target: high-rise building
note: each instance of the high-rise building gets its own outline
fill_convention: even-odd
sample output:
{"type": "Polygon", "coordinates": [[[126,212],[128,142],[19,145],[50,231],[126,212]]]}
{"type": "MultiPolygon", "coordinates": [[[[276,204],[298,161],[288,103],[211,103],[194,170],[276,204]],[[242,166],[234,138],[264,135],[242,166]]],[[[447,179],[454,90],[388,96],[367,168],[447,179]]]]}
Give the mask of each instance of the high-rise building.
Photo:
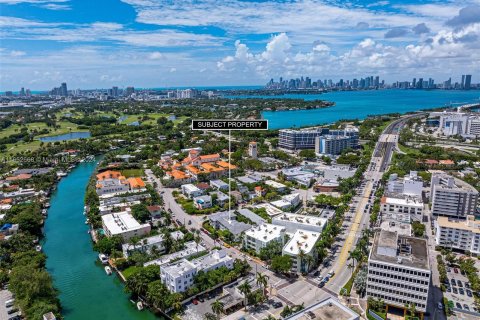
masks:
{"type": "Polygon", "coordinates": [[[26,89],[26,97],[31,97],[31,93],[30,89],[26,89]]]}
{"type": "Polygon", "coordinates": [[[67,85],[65,82],[61,84],[60,91],[60,95],[63,96],[67,96],[68,94],[67,85]]]}
{"type": "Polygon", "coordinates": [[[125,96],[129,97],[130,96],[135,92],[135,91],[134,87],[126,87],[125,92],[125,96]]]}
{"type": "Polygon", "coordinates": [[[413,78],[412,83],[412,87],[415,88],[416,88],[416,78],[413,78]]]}
{"type": "Polygon", "coordinates": [[[368,297],[383,300],[385,304],[403,309],[407,304],[414,303],[417,310],[421,312],[426,312],[431,274],[428,251],[427,240],[399,234],[394,231],[382,230],[375,235],[373,246],[368,259],[368,272],[366,293],[368,297]]]}
{"type": "Polygon", "coordinates": [[[435,222],[436,229],[435,238],[437,245],[447,248],[467,251],[476,254],[480,254],[480,222],[476,220],[474,216],[468,216],[466,220],[453,219],[446,217],[439,217],[435,222]]]}
{"type": "Polygon", "coordinates": [[[19,92],[19,96],[23,96],[21,97],[25,96],[25,89],[22,87],[19,92]]]}
{"type": "Polygon", "coordinates": [[[118,97],[119,93],[118,92],[118,88],[119,87],[115,86],[113,87],[112,88],[112,96],[114,97],[118,97]]]}
{"type": "Polygon", "coordinates": [[[462,75],[461,80],[461,89],[464,89],[465,87],[465,75],[462,75]]]}
{"type": "Polygon", "coordinates": [[[432,214],[436,216],[442,216],[453,217],[459,219],[465,219],[469,215],[474,215],[476,212],[476,208],[478,200],[478,191],[472,186],[465,182],[444,173],[436,173],[432,175],[431,182],[431,192],[430,197],[432,205],[431,210],[432,214]]]}
{"type": "Polygon", "coordinates": [[[465,75],[465,78],[464,89],[469,90],[471,87],[471,83],[472,75],[465,75]]]}
{"type": "Polygon", "coordinates": [[[13,96],[13,92],[11,91],[5,91],[5,96],[8,97],[12,97],[13,96]]]}

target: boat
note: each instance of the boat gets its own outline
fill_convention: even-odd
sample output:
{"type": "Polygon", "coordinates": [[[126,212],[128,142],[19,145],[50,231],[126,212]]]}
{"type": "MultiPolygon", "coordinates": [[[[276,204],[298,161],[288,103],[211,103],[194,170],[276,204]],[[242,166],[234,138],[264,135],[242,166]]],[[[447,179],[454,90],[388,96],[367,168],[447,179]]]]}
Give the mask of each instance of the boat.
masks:
{"type": "Polygon", "coordinates": [[[112,273],[112,271],[110,267],[109,266],[105,266],[105,268],[104,269],[107,275],[111,275],[112,273]]]}
{"type": "Polygon", "coordinates": [[[38,245],[35,247],[35,249],[37,252],[41,252],[42,250],[42,246],[38,245]]]}
{"type": "Polygon", "coordinates": [[[104,254],[100,253],[98,256],[100,261],[101,261],[101,263],[105,265],[108,264],[108,257],[104,254]]]}
{"type": "Polygon", "coordinates": [[[143,310],[144,307],[142,302],[140,301],[139,300],[136,304],[137,308],[139,311],[143,310]]]}
{"type": "Polygon", "coordinates": [[[85,222],[85,224],[88,224],[89,223],[89,219],[87,218],[85,222]]]}

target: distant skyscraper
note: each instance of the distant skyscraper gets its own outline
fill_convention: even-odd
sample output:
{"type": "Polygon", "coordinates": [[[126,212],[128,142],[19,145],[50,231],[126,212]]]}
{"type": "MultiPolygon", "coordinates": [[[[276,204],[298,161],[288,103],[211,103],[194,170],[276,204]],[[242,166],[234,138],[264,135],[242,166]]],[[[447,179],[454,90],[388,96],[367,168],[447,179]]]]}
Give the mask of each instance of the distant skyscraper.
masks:
{"type": "Polygon", "coordinates": [[[412,83],[412,87],[415,88],[416,88],[416,78],[413,78],[412,83]]]}
{"type": "Polygon", "coordinates": [[[377,87],[378,87],[380,83],[380,81],[379,76],[377,76],[375,77],[374,86],[377,87]]]}
{"type": "Polygon", "coordinates": [[[27,97],[31,97],[31,93],[30,89],[26,89],[26,95],[27,97]]]}
{"type": "Polygon", "coordinates": [[[19,96],[23,96],[21,97],[25,96],[25,89],[22,87],[19,93],[19,96]]]}
{"type": "Polygon", "coordinates": [[[462,75],[461,82],[461,89],[464,89],[465,87],[465,75],[462,75]]]}
{"type": "Polygon", "coordinates": [[[113,96],[116,97],[118,97],[118,88],[119,87],[115,86],[113,87],[112,88],[113,96]]]}
{"type": "Polygon", "coordinates": [[[464,89],[469,90],[471,87],[471,81],[472,75],[466,75],[465,78],[464,89]]]}
{"type": "Polygon", "coordinates": [[[6,91],[5,94],[6,97],[12,97],[13,96],[13,92],[11,91],[6,91]]]}
{"type": "Polygon", "coordinates": [[[127,87],[125,90],[125,96],[129,96],[133,94],[135,90],[134,91],[134,87],[127,87]]]}
{"type": "Polygon", "coordinates": [[[416,88],[421,89],[423,88],[423,78],[419,78],[418,82],[417,83],[416,88]]]}
{"type": "Polygon", "coordinates": [[[61,84],[60,91],[60,95],[63,96],[67,96],[68,94],[67,85],[65,82],[61,84]]]}

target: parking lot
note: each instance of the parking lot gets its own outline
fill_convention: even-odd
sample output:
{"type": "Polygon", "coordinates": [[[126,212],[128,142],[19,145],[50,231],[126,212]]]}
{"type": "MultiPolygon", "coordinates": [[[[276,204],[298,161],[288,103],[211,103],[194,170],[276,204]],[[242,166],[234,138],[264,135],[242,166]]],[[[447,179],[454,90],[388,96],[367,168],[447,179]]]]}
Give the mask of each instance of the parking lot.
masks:
{"type": "Polygon", "coordinates": [[[16,307],[12,306],[7,308],[5,302],[11,299],[12,299],[12,294],[10,291],[6,290],[1,290],[0,293],[0,320],[20,319],[19,312],[18,312],[16,307]]]}
{"type": "Polygon", "coordinates": [[[448,284],[447,289],[444,295],[448,300],[453,301],[454,305],[454,308],[460,311],[464,310],[469,311],[474,311],[478,312],[474,305],[474,301],[473,294],[471,290],[470,285],[467,278],[462,274],[458,268],[448,268],[447,271],[449,286],[448,284]]]}

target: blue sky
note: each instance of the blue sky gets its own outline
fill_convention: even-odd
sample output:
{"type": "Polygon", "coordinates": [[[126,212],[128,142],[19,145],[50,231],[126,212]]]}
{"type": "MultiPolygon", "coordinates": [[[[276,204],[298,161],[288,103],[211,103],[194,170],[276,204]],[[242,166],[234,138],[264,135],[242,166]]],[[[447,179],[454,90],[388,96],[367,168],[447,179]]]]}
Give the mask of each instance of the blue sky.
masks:
{"type": "Polygon", "coordinates": [[[160,87],[177,86],[230,85],[247,85],[264,84],[269,78],[306,76],[323,79],[351,78],[377,74],[388,81],[409,80],[413,77],[433,77],[439,82],[451,76],[456,82],[463,73],[473,74],[474,83],[480,79],[480,0],[440,1],[402,1],[256,0],[63,0],[0,0],[0,90],[17,90],[22,87],[38,90],[48,89],[66,80],[70,88],[105,88],[113,86],[160,87]]]}

